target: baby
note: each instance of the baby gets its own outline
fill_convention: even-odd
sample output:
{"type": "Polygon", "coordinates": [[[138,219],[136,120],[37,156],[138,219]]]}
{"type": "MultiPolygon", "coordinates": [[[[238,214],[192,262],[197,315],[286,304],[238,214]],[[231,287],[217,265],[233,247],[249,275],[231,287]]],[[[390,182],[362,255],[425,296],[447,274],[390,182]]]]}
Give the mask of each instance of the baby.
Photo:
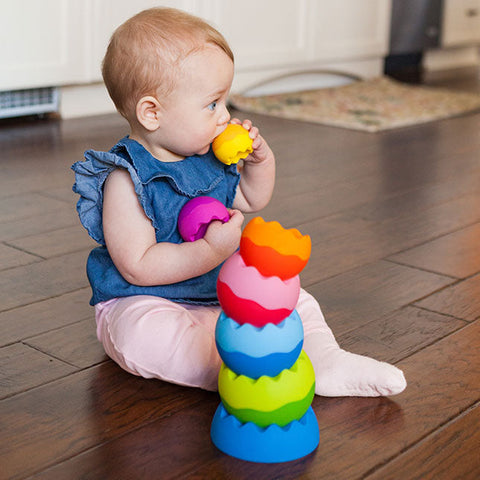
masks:
{"type": "MultiPolygon", "coordinates": [[[[124,369],[132,374],[216,391],[220,359],[215,346],[215,324],[220,311],[216,296],[216,281],[221,265],[239,246],[244,213],[258,211],[268,204],[274,187],[275,159],[270,147],[250,121],[231,120],[244,125],[253,141],[253,150],[240,167],[220,163],[213,155],[210,144],[230,123],[227,100],[234,74],[234,57],[223,36],[203,20],[176,9],[154,8],[137,14],[118,28],[112,36],[103,64],[103,75],[108,91],[118,110],[129,122],[130,132],[108,152],[86,151],[85,160],[72,165],[76,175],[74,189],[80,196],[77,208],[82,224],[101,246],[91,251],[87,263],[87,273],[92,288],[98,336],[108,355],[124,369]],[[189,199],[205,194],[218,199],[229,209],[229,222],[212,222],[201,240],[182,242],[177,226],[178,213],[189,199]]],[[[316,394],[328,396],[368,396],[391,395],[401,392],[406,385],[403,373],[394,366],[342,350],[327,326],[317,301],[302,289],[296,308],[304,325],[304,348],[316,370],[316,394]]]]}

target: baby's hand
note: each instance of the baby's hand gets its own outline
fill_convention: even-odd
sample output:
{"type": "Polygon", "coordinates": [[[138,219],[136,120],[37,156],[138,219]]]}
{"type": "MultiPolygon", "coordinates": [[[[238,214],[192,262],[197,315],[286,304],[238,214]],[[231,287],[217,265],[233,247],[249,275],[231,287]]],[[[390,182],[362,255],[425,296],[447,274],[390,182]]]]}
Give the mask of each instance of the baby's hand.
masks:
{"type": "Polygon", "coordinates": [[[220,259],[219,263],[223,261],[234,253],[239,247],[242,230],[242,226],[244,218],[243,214],[239,210],[229,209],[230,218],[228,222],[224,223],[220,221],[215,221],[210,224],[207,229],[204,238],[220,259]]]}
{"type": "Polygon", "coordinates": [[[242,122],[239,119],[235,118],[231,120],[231,123],[242,125],[245,129],[249,131],[249,136],[253,141],[252,145],[253,151],[248,157],[243,160],[246,162],[261,163],[274,155],[267,143],[264,139],[259,133],[259,129],[253,126],[251,121],[247,119],[242,122]]]}

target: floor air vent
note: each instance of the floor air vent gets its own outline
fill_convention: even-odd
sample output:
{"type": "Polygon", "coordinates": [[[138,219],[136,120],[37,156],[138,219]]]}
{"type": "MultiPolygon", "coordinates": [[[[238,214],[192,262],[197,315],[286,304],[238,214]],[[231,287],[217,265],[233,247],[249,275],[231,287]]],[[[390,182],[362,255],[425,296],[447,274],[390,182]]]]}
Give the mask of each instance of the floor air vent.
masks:
{"type": "Polygon", "coordinates": [[[0,92],[0,118],[4,118],[53,112],[58,110],[58,88],[53,87],[6,91],[0,92]]]}

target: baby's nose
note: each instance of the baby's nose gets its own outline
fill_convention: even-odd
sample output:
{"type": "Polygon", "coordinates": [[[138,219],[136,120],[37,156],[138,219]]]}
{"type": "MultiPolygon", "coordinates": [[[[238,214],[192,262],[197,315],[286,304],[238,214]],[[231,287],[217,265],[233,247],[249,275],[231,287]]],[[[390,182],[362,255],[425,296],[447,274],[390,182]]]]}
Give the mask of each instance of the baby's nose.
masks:
{"type": "Polygon", "coordinates": [[[228,123],[231,117],[231,116],[226,106],[223,106],[221,113],[218,118],[218,124],[221,125],[228,123]]]}

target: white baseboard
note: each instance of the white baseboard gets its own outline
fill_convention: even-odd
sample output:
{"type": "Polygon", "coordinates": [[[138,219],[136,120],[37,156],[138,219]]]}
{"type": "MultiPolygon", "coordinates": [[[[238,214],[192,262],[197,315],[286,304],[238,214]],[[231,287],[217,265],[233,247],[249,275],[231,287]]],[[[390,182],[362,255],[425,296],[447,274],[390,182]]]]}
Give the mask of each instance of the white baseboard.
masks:
{"type": "Polygon", "coordinates": [[[476,46],[467,46],[467,47],[435,49],[425,52],[423,60],[423,67],[428,72],[429,72],[475,66],[480,66],[480,49],[476,46]]]}
{"type": "Polygon", "coordinates": [[[98,115],[116,112],[115,106],[111,100],[103,83],[97,83],[82,85],[61,87],[60,92],[60,97],[59,114],[64,119],[88,116],[98,115]]]}
{"type": "Polygon", "coordinates": [[[277,90],[278,84],[277,79],[282,78],[286,79],[281,88],[288,80],[289,86],[289,91],[304,89],[307,75],[310,83],[308,88],[322,88],[326,86],[332,86],[325,83],[327,75],[333,80],[332,73],[341,79],[342,75],[357,77],[363,79],[376,77],[383,74],[383,58],[368,58],[366,59],[333,63],[310,63],[305,65],[289,66],[283,68],[267,69],[260,69],[253,71],[236,72],[232,88],[232,93],[243,93],[257,87],[260,84],[262,84],[262,94],[266,94],[281,93],[277,90]],[[270,84],[272,88],[271,92],[268,89],[270,84]],[[326,74],[322,77],[322,72],[326,74]]]}
{"type": "MultiPolygon", "coordinates": [[[[316,63],[272,69],[258,69],[254,71],[241,71],[236,73],[232,92],[239,93],[261,82],[280,76],[288,74],[295,74],[301,72],[335,72],[355,76],[361,78],[370,78],[381,75],[383,71],[383,58],[367,58],[369,59],[324,64],[316,63]]],[[[83,85],[65,86],[60,88],[60,97],[59,114],[63,119],[114,113],[116,110],[103,83],[94,83],[83,85]]],[[[305,78],[300,75],[294,75],[289,81],[289,89],[294,90],[299,86],[294,82],[299,81],[303,89],[305,78]]],[[[325,79],[320,75],[316,75],[318,84],[313,83],[310,88],[320,88],[325,85],[325,79]]],[[[269,93],[268,88],[264,93],[269,93]]]]}

